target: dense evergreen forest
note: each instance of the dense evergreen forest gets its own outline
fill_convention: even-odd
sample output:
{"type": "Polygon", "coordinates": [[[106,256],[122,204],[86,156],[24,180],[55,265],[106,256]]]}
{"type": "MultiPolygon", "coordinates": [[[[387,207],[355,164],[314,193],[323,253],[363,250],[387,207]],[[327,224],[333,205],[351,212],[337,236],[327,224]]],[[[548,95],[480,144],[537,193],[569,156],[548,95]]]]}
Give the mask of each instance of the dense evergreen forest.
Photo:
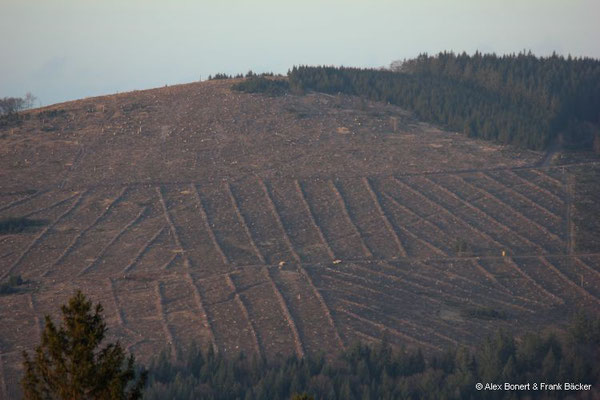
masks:
{"type": "Polygon", "coordinates": [[[249,93],[264,93],[271,96],[278,96],[283,95],[288,92],[289,88],[288,80],[278,79],[270,79],[265,77],[265,75],[253,75],[242,81],[231,86],[233,90],[249,93]]]}
{"type": "Polygon", "coordinates": [[[578,315],[564,334],[531,334],[518,340],[505,333],[499,333],[474,350],[456,348],[441,354],[426,356],[419,350],[393,351],[384,343],[377,346],[353,345],[336,360],[327,360],[323,357],[293,358],[270,363],[241,355],[234,359],[227,359],[211,350],[204,352],[195,347],[179,353],[174,362],[168,353],[161,354],[150,367],[149,386],[144,397],[150,400],[167,399],[244,399],[290,399],[295,393],[305,393],[317,399],[363,400],[374,399],[461,399],[565,398],[568,394],[574,398],[591,399],[600,397],[600,320],[578,315]],[[477,391],[475,384],[480,383],[538,383],[562,383],[566,382],[592,384],[592,390],[570,391],[561,390],[555,391],[536,390],[522,391],[477,391]]]}
{"type": "Polygon", "coordinates": [[[435,56],[421,55],[414,59],[394,64],[391,70],[326,67],[294,67],[288,74],[291,89],[296,91],[313,90],[332,94],[341,93],[364,96],[374,100],[385,101],[412,110],[418,118],[440,124],[452,130],[464,132],[470,136],[540,150],[552,145],[600,151],[600,60],[557,56],[539,57],[526,53],[501,56],[477,53],[471,55],[444,52],[435,56]]]}

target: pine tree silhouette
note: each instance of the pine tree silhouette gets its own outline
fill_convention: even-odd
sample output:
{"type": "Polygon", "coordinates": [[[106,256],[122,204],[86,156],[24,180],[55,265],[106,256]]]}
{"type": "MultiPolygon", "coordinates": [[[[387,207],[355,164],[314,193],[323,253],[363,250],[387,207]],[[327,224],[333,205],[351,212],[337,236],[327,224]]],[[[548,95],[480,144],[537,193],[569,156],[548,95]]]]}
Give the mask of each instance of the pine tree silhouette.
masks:
{"type": "Polygon", "coordinates": [[[58,328],[49,316],[45,316],[45,326],[40,343],[31,359],[27,352],[23,351],[25,375],[21,381],[25,399],[125,399],[130,400],[141,399],[143,388],[146,382],[146,371],[136,372],[134,355],[127,356],[119,342],[99,347],[105,336],[107,328],[102,315],[103,308],[99,303],[92,309],[92,303],[81,291],[77,292],[62,309],[62,324],[58,328]]]}

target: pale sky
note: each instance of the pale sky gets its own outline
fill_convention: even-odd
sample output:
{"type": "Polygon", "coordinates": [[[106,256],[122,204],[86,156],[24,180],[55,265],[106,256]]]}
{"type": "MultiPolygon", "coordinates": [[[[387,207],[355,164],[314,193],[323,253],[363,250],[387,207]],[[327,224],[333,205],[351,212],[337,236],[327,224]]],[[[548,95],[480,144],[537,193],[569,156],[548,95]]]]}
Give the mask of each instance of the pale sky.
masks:
{"type": "Polygon", "coordinates": [[[600,58],[600,0],[328,0],[315,1],[257,0],[253,1],[231,0],[0,0],[0,96],[22,96],[30,90],[45,105],[78,98],[195,81],[218,72],[235,73],[247,71],[285,73],[294,65],[342,65],[368,67],[388,66],[394,60],[413,57],[422,52],[435,53],[443,50],[511,53],[526,49],[545,56],[554,50],[559,54],[600,58]]]}

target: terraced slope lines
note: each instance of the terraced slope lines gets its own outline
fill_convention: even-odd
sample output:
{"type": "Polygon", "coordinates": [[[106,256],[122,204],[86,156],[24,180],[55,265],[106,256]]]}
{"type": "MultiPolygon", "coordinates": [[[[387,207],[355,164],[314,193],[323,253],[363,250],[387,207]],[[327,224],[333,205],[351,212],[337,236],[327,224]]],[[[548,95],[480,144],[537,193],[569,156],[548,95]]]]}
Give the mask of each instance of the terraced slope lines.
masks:
{"type": "Polygon", "coordinates": [[[521,333],[563,323],[578,309],[598,312],[600,299],[600,236],[593,222],[600,215],[599,192],[600,164],[592,156],[578,164],[535,167],[544,155],[480,142],[424,124],[399,108],[340,95],[311,94],[270,97],[230,92],[228,82],[213,81],[83,100],[48,108],[64,110],[68,118],[53,121],[58,130],[44,134],[34,109],[10,135],[0,131],[0,221],[6,218],[30,218],[43,222],[19,231],[0,233],[0,278],[20,275],[27,283],[13,293],[0,296],[0,398],[17,397],[21,351],[32,348],[38,339],[45,312],[56,317],[59,307],[78,287],[104,305],[111,338],[118,339],[143,362],[164,348],[184,348],[194,342],[233,357],[241,352],[270,360],[280,357],[325,354],[330,357],[358,340],[376,343],[384,338],[395,346],[417,346],[430,353],[455,345],[469,346],[504,327],[521,333]],[[390,131],[390,116],[399,120],[396,132],[390,131]]]}

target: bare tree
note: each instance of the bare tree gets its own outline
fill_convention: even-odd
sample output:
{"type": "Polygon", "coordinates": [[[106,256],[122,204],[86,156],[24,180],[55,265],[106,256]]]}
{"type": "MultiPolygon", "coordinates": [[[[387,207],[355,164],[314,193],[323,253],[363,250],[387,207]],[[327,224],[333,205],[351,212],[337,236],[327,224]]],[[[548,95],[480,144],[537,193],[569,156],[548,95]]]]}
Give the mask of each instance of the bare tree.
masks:
{"type": "Polygon", "coordinates": [[[405,60],[394,60],[390,65],[389,69],[394,72],[402,72],[402,68],[404,63],[405,63],[405,60]]]}
{"type": "Polygon", "coordinates": [[[31,92],[27,92],[24,99],[24,108],[26,109],[30,109],[34,107],[35,102],[37,99],[31,92]]]}
{"type": "Polygon", "coordinates": [[[17,114],[20,111],[31,108],[33,107],[37,98],[30,92],[27,92],[24,98],[16,97],[5,97],[0,99],[0,116],[17,114]]]}
{"type": "Polygon", "coordinates": [[[0,115],[6,115],[15,114],[24,108],[24,103],[25,103],[24,99],[16,97],[5,97],[0,100],[0,115]]]}

